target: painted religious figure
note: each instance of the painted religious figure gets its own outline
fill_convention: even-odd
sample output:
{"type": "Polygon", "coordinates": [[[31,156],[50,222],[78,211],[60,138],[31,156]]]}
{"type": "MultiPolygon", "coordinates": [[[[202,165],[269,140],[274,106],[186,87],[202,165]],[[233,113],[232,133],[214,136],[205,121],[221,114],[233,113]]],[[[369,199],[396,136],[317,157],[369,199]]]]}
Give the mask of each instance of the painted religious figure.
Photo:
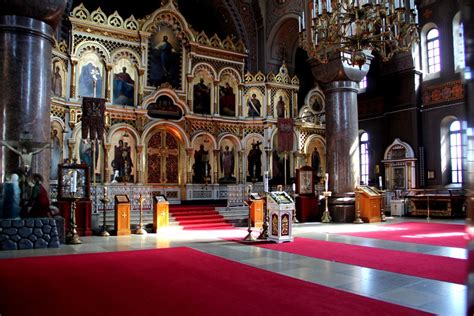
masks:
{"type": "Polygon", "coordinates": [[[61,70],[59,65],[56,65],[54,69],[54,72],[52,78],[52,92],[54,96],[56,96],[60,97],[63,95],[62,92],[62,76],[60,70],[61,70]]]}
{"type": "Polygon", "coordinates": [[[207,183],[210,181],[211,167],[209,161],[209,151],[204,149],[204,145],[201,143],[199,150],[196,150],[194,154],[194,158],[193,171],[194,169],[193,183],[207,183]]]}
{"type": "Polygon", "coordinates": [[[53,180],[58,180],[58,166],[61,162],[61,157],[62,151],[60,138],[59,138],[57,129],[53,129],[51,137],[51,164],[50,179],[53,180]]]}
{"type": "Polygon", "coordinates": [[[234,156],[234,152],[233,148],[232,151],[227,144],[224,150],[221,149],[220,158],[221,173],[224,175],[219,180],[219,182],[224,183],[235,183],[236,181],[236,177],[232,174],[234,174],[234,169],[235,161],[234,156]]]}
{"type": "Polygon", "coordinates": [[[279,99],[276,106],[277,113],[277,117],[280,118],[284,118],[285,116],[285,103],[282,96],[279,96],[279,99]]]}
{"type": "Polygon", "coordinates": [[[321,174],[321,158],[317,148],[315,146],[314,149],[311,155],[311,165],[314,170],[316,176],[318,180],[321,174]]]}
{"type": "Polygon", "coordinates": [[[193,97],[194,101],[193,106],[193,110],[195,113],[204,114],[211,114],[211,102],[210,93],[210,89],[205,83],[203,78],[201,78],[199,82],[200,83],[195,84],[193,88],[193,97]]]}
{"type": "Polygon", "coordinates": [[[249,98],[248,103],[248,116],[251,117],[256,117],[261,116],[261,104],[255,93],[253,93],[251,98],[249,98]]]}
{"type": "Polygon", "coordinates": [[[220,115],[227,116],[235,116],[235,96],[233,88],[232,88],[228,82],[224,86],[220,86],[219,89],[220,98],[219,101],[219,111],[220,115]]]}
{"type": "Polygon", "coordinates": [[[128,72],[126,67],[122,67],[122,72],[114,74],[113,87],[113,104],[133,106],[134,102],[134,81],[128,72]]]}
{"type": "Polygon", "coordinates": [[[79,79],[79,96],[84,97],[102,97],[102,76],[101,71],[99,67],[90,62],[82,67],[79,79]]]}
{"type": "Polygon", "coordinates": [[[114,158],[112,162],[112,167],[114,171],[114,180],[121,182],[133,182],[133,177],[132,172],[133,168],[133,164],[131,156],[131,147],[127,143],[120,139],[118,145],[114,147],[114,158]]]}
{"type": "Polygon", "coordinates": [[[262,152],[260,148],[261,143],[262,142],[258,141],[252,143],[252,148],[249,152],[247,159],[248,159],[248,181],[255,182],[262,181],[262,173],[261,175],[262,162],[261,160],[262,152]]]}
{"type": "Polygon", "coordinates": [[[180,82],[179,73],[179,45],[173,33],[167,28],[163,28],[161,32],[156,33],[152,38],[151,44],[152,46],[151,52],[150,77],[150,83],[155,86],[159,86],[164,83],[168,83],[174,87],[178,87],[180,82]]]}

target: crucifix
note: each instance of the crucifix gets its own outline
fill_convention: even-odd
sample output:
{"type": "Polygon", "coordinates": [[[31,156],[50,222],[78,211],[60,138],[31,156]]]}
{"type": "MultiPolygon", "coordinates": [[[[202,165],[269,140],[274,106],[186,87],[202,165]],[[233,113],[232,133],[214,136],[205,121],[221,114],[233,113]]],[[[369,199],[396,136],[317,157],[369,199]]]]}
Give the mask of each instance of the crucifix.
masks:
{"type": "Polygon", "coordinates": [[[20,141],[18,146],[17,144],[18,149],[14,147],[13,143],[15,142],[0,141],[0,145],[1,144],[9,149],[15,153],[20,156],[20,168],[24,170],[27,174],[30,169],[32,161],[33,156],[39,153],[50,146],[50,144],[46,144],[36,150],[28,151],[28,148],[33,146],[29,141],[20,141]]]}

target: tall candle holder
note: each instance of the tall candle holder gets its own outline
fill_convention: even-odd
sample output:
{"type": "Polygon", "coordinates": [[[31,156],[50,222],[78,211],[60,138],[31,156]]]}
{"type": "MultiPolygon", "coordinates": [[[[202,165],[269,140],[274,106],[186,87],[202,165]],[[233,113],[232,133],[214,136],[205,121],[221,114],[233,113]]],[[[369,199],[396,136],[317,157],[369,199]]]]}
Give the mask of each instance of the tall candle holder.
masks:
{"type": "Polygon", "coordinates": [[[72,193],[71,200],[70,213],[69,228],[65,238],[66,244],[81,244],[82,242],[80,239],[76,228],[77,228],[75,216],[76,212],[76,205],[78,199],[79,201],[79,198],[76,193],[77,192],[70,192],[72,193]]]}
{"type": "Polygon", "coordinates": [[[328,198],[333,194],[331,193],[333,192],[325,190],[327,191],[323,191],[323,194],[325,198],[325,210],[321,219],[321,222],[324,223],[330,223],[332,219],[329,212],[328,205],[328,198]]]}
{"type": "Polygon", "coordinates": [[[385,192],[387,191],[383,190],[380,190],[382,196],[381,201],[381,221],[384,222],[386,221],[386,217],[384,209],[385,201],[385,192]]]}
{"type": "Polygon", "coordinates": [[[134,230],[134,234],[142,235],[146,235],[147,233],[147,232],[143,227],[142,217],[143,209],[142,211],[143,205],[143,203],[145,199],[142,194],[141,192],[138,199],[139,205],[139,222],[135,231],[134,230]]]}
{"type": "Polygon", "coordinates": [[[362,219],[360,217],[360,195],[361,191],[360,191],[359,187],[357,187],[355,192],[356,194],[356,200],[357,204],[356,209],[356,217],[354,221],[352,222],[355,224],[362,224],[364,223],[362,219]]]}
{"type": "Polygon", "coordinates": [[[250,242],[256,241],[256,238],[252,235],[251,220],[251,206],[252,202],[250,196],[251,196],[252,186],[253,185],[249,185],[248,187],[247,196],[247,200],[243,203],[249,207],[248,218],[248,232],[247,236],[243,239],[243,241],[250,242]]]}
{"type": "Polygon", "coordinates": [[[107,230],[106,219],[106,206],[110,201],[110,200],[107,193],[107,187],[104,187],[104,192],[103,197],[99,200],[102,202],[103,206],[103,223],[101,231],[99,232],[99,236],[106,237],[110,236],[110,234],[107,230]]]}

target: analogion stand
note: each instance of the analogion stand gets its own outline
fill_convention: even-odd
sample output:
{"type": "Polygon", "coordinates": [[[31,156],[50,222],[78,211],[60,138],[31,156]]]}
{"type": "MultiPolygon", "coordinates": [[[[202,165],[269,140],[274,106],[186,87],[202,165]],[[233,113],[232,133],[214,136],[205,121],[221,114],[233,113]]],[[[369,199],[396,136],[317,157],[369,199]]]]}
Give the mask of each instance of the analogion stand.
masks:
{"type": "Polygon", "coordinates": [[[115,195],[115,227],[117,236],[124,235],[131,235],[130,222],[130,216],[131,206],[130,201],[127,195],[115,195]]]}
{"type": "Polygon", "coordinates": [[[268,228],[268,240],[274,241],[278,243],[285,242],[289,242],[293,241],[292,232],[292,225],[293,211],[295,208],[295,204],[292,198],[284,191],[275,191],[269,193],[267,202],[268,204],[268,211],[270,224],[268,228]]]}
{"type": "Polygon", "coordinates": [[[158,195],[154,197],[153,202],[153,232],[157,232],[159,228],[167,227],[169,224],[169,203],[165,197],[166,196],[160,195],[158,195]]]}

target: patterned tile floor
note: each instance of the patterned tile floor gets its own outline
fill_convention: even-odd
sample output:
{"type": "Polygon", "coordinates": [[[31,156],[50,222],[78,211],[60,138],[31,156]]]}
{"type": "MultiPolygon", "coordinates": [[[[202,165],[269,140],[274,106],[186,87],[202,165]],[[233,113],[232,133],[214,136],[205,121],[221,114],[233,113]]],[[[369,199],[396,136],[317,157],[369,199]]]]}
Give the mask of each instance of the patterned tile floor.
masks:
{"type": "MultiPolygon", "coordinates": [[[[186,246],[211,254],[277,273],[384,301],[406,306],[440,315],[466,315],[466,286],[462,285],[400,274],[306,257],[299,255],[280,252],[223,240],[231,238],[243,238],[247,232],[243,229],[212,231],[185,231],[173,229],[162,229],[157,234],[104,237],[82,237],[83,244],[77,245],[61,245],[61,248],[12,251],[0,251],[0,259],[6,258],[98,252],[119,251],[186,246]]],[[[404,218],[388,218],[387,222],[358,225],[348,224],[326,224],[316,223],[294,224],[293,235],[297,237],[303,237],[329,241],[335,241],[350,244],[436,255],[464,259],[468,257],[466,249],[404,243],[340,235],[335,233],[354,229],[367,230],[374,226],[407,221],[427,221],[422,219],[404,218]]],[[[459,220],[439,221],[435,222],[448,222],[462,225],[465,221],[459,220]]]]}

